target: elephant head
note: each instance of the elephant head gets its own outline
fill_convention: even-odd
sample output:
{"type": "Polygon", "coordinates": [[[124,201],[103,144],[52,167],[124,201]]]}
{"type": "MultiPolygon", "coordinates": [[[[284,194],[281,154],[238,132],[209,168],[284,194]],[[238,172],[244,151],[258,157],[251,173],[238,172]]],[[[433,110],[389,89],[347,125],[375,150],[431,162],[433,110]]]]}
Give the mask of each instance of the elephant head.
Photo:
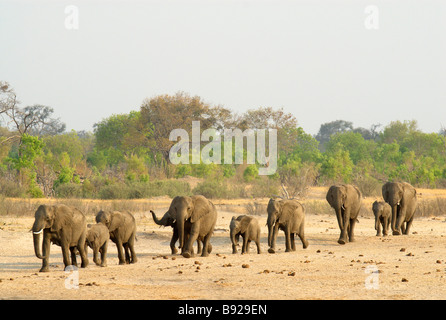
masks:
{"type": "Polygon", "coordinates": [[[173,199],[169,208],[166,214],[175,221],[176,221],[177,225],[179,240],[179,247],[183,248],[184,243],[185,239],[185,233],[184,229],[186,220],[189,220],[192,225],[199,220],[205,215],[211,211],[211,204],[205,197],[196,195],[191,197],[187,196],[177,196],[173,199]]]}
{"type": "Polygon", "coordinates": [[[388,182],[382,186],[382,193],[384,200],[388,203],[393,207],[400,204],[403,198],[404,194],[404,188],[403,184],[394,182],[388,182]]]}
{"type": "Polygon", "coordinates": [[[35,255],[40,259],[44,259],[47,257],[43,257],[40,249],[41,235],[46,229],[50,232],[56,232],[61,229],[64,223],[66,214],[65,205],[56,206],[40,205],[35,213],[35,219],[34,223],[32,227],[34,247],[35,255]]]}
{"type": "Polygon", "coordinates": [[[267,217],[268,235],[268,246],[271,246],[271,243],[273,234],[272,229],[274,225],[279,218],[282,212],[283,201],[271,198],[269,201],[267,208],[268,218],[267,217]]]}
{"type": "Polygon", "coordinates": [[[35,219],[34,223],[32,227],[34,247],[34,251],[36,256],[40,259],[46,258],[42,256],[40,246],[40,242],[41,234],[43,233],[44,229],[48,229],[53,228],[55,217],[55,207],[43,205],[40,205],[35,213],[35,219]]]}
{"type": "Polygon", "coordinates": [[[347,197],[348,192],[347,191],[347,187],[344,185],[339,185],[337,186],[331,186],[328,192],[327,193],[326,199],[330,206],[335,209],[340,210],[345,208],[345,204],[347,197]]]}
{"type": "Polygon", "coordinates": [[[238,217],[234,216],[232,218],[230,224],[230,237],[233,244],[237,245],[238,243],[239,238],[239,234],[244,233],[246,232],[249,225],[250,221],[249,219],[244,219],[242,218],[247,217],[243,215],[238,217]]]}
{"type": "Polygon", "coordinates": [[[106,225],[110,232],[112,232],[118,228],[123,222],[123,217],[121,213],[116,211],[106,211],[100,210],[97,214],[95,219],[97,223],[102,223],[106,225]]]}

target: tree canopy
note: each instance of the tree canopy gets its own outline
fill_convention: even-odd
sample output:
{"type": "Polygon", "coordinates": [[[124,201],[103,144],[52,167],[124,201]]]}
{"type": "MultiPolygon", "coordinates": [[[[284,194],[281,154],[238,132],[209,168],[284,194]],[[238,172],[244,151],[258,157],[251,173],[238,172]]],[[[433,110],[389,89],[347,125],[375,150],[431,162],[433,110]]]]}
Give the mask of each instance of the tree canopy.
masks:
{"type": "MultiPolygon", "coordinates": [[[[25,108],[20,107],[15,93],[7,82],[0,82],[0,112],[4,120],[0,129],[0,194],[7,196],[44,196],[110,198],[134,198],[150,196],[163,192],[201,192],[225,197],[266,196],[278,193],[281,184],[286,185],[291,194],[303,194],[309,186],[344,182],[357,184],[365,194],[378,194],[381,186],[387,180],[397,180],[406,181],[416,186],[429,187],[446,187],[446,137],[444,130],[437,133],[425,133],[418,129],[417,120],[394,120],[383,126],[376,124],[367,129],[354,127],[352,122],[340,120],[322,124],[318,133],[314,136],[305,132],[299,125],[297,118],[281,108],[265,107],[252,108],[240,114],[221,106],[213,106],[199,97],[180,92],[173,95],[160,95],[145,99],[139,107],[127,114],[113,114],[95,123],[93,132],[65,132],[65,124],[55,117],[53,108],[36,104],[25,108]],[[169,151],[175,142],[168,139],[172,129],[184,128],[190,135],[193,121],[200,121],[200,131],[213,127],[220,136],[224,129],[276,129],[278,136],[278,169],[272,176],[259,176],[260,164],[236,163],[218,165],[201,163],[173,165],[169,160],[169,151]],[[186,176],[205,178],[195,191],[179,182],[186,176]],[[172,181],[179,181],[175,187],[172,181]],[[245,187],[255,184],[255,188],[245,187]]],[[[243,152],[246,159],[246,144],[243,152]]]]}

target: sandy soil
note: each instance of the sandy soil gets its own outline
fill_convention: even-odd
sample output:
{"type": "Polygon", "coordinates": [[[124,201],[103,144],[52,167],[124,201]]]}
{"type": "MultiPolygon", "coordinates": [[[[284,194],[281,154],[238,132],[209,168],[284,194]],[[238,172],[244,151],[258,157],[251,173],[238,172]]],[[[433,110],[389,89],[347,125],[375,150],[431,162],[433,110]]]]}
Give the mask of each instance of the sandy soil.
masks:
{"type": "MultiPolygon", "coordinates": [[[[297,238],[297,251],[290,253],[284,252],[284,234],[279,234],[276,254],[267,253],[267,228],[262,228],[262,254],[256,254],[255,245],[251,243],[251,251],[248,255],[232,254],[228,228],[233,212],[220,211],[215,233],[212,239],[213,251],[208,258],[196,257],[189,259],[170,254],[169,242],[171,234],[171,228],[161,228],[154,224],[149,213],[137,213],[138,230],[136,247],[139,261],[133,265],[118,266],[115,244],[110,243],[108,262],[108,267],[102,268],[93,264],[91,250],[89,251],[90,265],[78,271],[79,289],[69,288],[74,283],[67,281],[75,275],[63,271],[60,247],[51,246],[50,273],[38,273],[42,262],[33,254],[32,235],[29,230],[33,222],[33,217],[0,217],[0,298],[7,299],[262,299],[446,299],[446,226],[444,217],[419,218],[414,222],[411,236],[375,237],[373,216],[361,216],[356,231],[356,242],[343,245],[336,244],[339,233],[335,216],[307,213],[306,235],[310,245],[305,251],[297,238]]],[[[266,215],[258,217],[261,225],[265,225],[266,219],[266,215]]],[[[159,208],[156,212],[161,214],[166,210],[159,208]]]]}

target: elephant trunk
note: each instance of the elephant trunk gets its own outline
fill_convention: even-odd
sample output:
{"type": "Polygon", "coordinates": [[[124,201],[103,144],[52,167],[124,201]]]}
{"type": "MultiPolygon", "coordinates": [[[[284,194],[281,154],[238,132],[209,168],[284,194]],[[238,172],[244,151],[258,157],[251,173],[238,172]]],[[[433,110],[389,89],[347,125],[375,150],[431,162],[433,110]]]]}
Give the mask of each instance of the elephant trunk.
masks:
{"type": "Polygon", "coordinates": [[[40,241],[42,233],[43,233],[43,227],[38,227],[40,226],[36,223],[35,222],[32,229],[33,235],[34,251],[37,258],[41,259],[45,259],[46,258],[42,256],[41,249],[41,241],[40,241]]]}
{"type": "Polygon", "coordinates": [[[232,244],[233,253],[237,253],[237,246],[238,242],[236,238],[236,231],[234,230],[230,230],[230,236],[232,244]]]}
{"type": "Polygon", "coordinates": [[[158,225],[167,226],[168,224],[168,219],[167,217],[168,215],[167,211],[166,214],[160,219],[157,218],[155,213],[151,210],[150,212],[151,212],[154,222],[158,225]]]}
{"type": "Polygon", "coordinates": [[[179,248],[183,248],[184,244],[184,219],[178,219],[177,222],[177,226],[179,241],[179,248]]]}
{"type": "Polygon", "coordinates": [[[272,243],[273,234],[273,230],[274,222],[272,217],[268,217],[267,223],[268,231],[268,246],[271,247],[272,243]]]}
{"type": "Polygon", "coordinates": [[[397,204],[393,204],[392,207],[392,216],[391,227],[393,232],[395,232],[397,231],[396,226],[396,222],[398,211],[398,206],[397,204]]]}
{"type": "Polygon", "coordinates": [[[380,221],[379,220],[379,215],[376,215],[375,218],[375,230],[378,230],[380,221]]]}

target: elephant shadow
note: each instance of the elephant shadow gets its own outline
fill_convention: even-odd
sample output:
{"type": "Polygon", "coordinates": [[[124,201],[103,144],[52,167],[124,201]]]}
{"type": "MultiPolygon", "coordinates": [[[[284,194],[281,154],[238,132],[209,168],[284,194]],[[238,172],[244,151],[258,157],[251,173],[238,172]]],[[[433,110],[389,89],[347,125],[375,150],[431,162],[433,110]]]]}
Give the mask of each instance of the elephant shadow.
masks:
{"type": "Polygon", "coordinates": [[[37,269],[42,265],[38,262],[32,263],[24,262],[15,262],[11,263],[0,263],[0,273],[4,271],[9,271],[28,270],[35,270],[37,269]]]}

